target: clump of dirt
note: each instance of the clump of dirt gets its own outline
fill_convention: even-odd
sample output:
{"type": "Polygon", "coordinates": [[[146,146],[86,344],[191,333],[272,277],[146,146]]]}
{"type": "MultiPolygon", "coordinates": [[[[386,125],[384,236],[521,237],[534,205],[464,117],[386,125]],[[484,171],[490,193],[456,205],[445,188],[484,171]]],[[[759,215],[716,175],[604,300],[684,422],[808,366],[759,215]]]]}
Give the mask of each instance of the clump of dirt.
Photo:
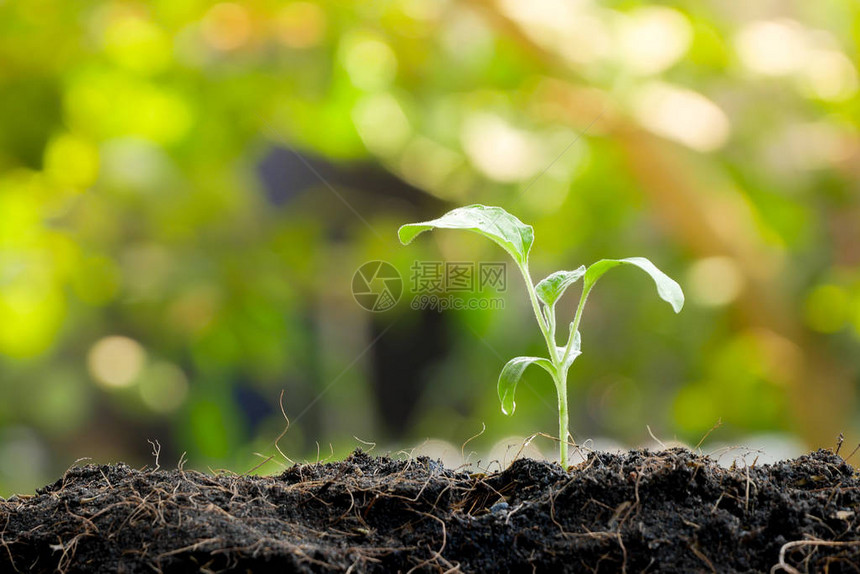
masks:
{"type": "Polygon", "coordinates": [[[620,455],[593,452],[582,464],[565,473],[557,464],[519,459],[501,473],[471,474],[450,470],[429,459],[396,460],[355,451],[345,462],[296,465],[277,476],[208,475],[193,471],[136,470],[121,464],[71,468],[61,479],[32,495],[0,500],[0,572],[184,572],[188,571],[373,572],[530,572],[534,571],[609,572],[768,572],[775,566],[789,572],[856,572],[860,563],[860,479],[839,456],[823,450],[792,460],[769,465],[724,469],[711,459],[679,448],[661,452],[635,451],[620,455]]]}

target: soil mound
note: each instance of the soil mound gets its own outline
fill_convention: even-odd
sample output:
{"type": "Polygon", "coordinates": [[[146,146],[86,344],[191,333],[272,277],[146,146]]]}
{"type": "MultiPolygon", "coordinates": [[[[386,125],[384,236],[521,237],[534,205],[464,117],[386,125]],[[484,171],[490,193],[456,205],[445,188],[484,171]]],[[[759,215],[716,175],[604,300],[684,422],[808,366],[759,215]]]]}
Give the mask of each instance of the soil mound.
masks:
{"type": "Polygon", "coordinates": [[[593,452],[585,462],[565,473],[557,464],[520,459],[498,474],[471,474],[450,470],[429,459],[397,460],[356,452],[342,462],[296,465],[276,476],[208,475],[193,471],[136,470],[122,464],[71,468],[60,480],[37,491],[37,495],[0,499],[0,572],[220,572],[410,572],[769,572],[773,566],[788,572],[858,572],[860,563],[860,479],[839,456],[824,450],[777,464],[725,469],[709,458],[679,448],[661,452],[635,451],[620,455],[593,452]]]}

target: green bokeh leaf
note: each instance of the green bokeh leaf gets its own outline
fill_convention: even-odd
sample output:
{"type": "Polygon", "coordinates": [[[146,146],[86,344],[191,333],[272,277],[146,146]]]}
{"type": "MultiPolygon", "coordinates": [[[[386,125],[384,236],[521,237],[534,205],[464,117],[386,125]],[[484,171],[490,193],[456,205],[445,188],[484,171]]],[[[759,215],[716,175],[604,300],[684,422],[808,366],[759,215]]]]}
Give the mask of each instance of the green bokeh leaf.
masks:
{"type": "Polygon", "coordinates": [[[612,268],[624,264],[634,265],[649,274],[655,282],[659,297],[669,303],[677,314],[683,307],[685,301],[683,292],[679,284],[665,274],[646,258],[638,257],[621,259],[605,259],[592,264],[585,273],[584,284],[584,289],[590,289],[602,275],[612,268]]]}
{"type": "Polygon", "coordinates": [[[573,271],[557,271],[551,274],[542,280],[536,285],[535,290],[538,298],[551,309],[564,293],[568,286],[580,279],[586,272],[586,266],[581,266],[573,271]]]}
{"type": "Polygon", "coordinates": [[[548,372],[552,377],[553,369],[552,363],[547,358],[531,357],[523,356],[512,359],[505,365],[500,374],[498,382],[498,393],[501,404],[502,412],[507,415],[512,415],[515,409],[516,405],[514,398],[517,385],[527,367],[532,364],[536,364],[548,372]]]}
{"type": "Polygon", "coordinates": [[[525,265],[534,239],[533,228],[501,208],[476,204],[455,209],[434,220],[403,225],[397,232],[402,244],[406,245],[422,232],[438,228],[469,230],[480,234],[494,241],[508,252],[520,266],[525,265]]]}

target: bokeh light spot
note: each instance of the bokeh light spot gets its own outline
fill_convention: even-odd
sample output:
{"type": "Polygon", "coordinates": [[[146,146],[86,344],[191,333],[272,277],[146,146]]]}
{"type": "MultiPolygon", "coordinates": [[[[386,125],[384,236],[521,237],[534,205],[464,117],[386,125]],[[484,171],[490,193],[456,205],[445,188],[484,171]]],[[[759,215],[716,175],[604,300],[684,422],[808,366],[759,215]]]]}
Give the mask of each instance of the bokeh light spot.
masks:
{"type": "Polygon", "coordinates": [[[545,165],[543,149],[539,141],[529,133],[513,126],[500,117],[491,114],[481,113],[474,115],[465,122],[462,135],[463,145],[469,158],[478,170],[491,179],[502,182],[517,182],[534,175],[545,165]]]}
{"type": "Polygon", "coordinates": [[[144,19],[134,16],[121,16],[110,21],[104,31],[104,43],[105,51],[114,62],[125,69],[145,75],[157,73],[169,66],[171,59],[171,45],[168,37],[158,26],[144,19]]]}
{"type": "Polygon", "coordinates": [[[679,12],[670,8],[653,6],[635,10],[624,19],[620,27],[619,54],[622,64],[639,74],[657,74],[667,69],[679,60],[686,52],[692,40],[692,28],[686,17],[679,12]]]}
{"type": "Polygon", "coordinates": [[[146,369],[139,382],[139,390],[143,403],[152,410],[158,413],[170,413],[182,405],[188,393],[189,387],[186,375],[180,368],[173,364],[165,362],[158,362],[146,369]]]}
{"type": "Polygon", "coordinates": [[[798,23],[788,20],[760,21],[749,24],[738,33],[735,39],[735,47],[742,62],[750,71],[763,75],[776,76],[786,75],[795,72],[803,63],[807,48],[803,30],[798,23]]]}
{"type": "Polygon", "coordinates": [[[124,336],[108,336],[95,343],[89,351],[87,363],[90,374],[94,380],[102,386],[108,388],[128,387],[136,381],[144,365],[146,357],[145,349],[136,341],[124,336]]]}
{"type": "Polygon", "coordinates": [[[443,185],[455,169],[464,163],[463,157],[459,154],[428,138],[419,136],[413,138],[406,146],[400,158],[400,168],[405,179],[410,182],[437,195],[452,199],[460,195],[461,189],[443,185]]]}
{"type": "Polygon", "coordinates": [[[236,3],[219,3],[212,7],[205,15],[202,22],[202,31],[205,41],[213,48],[220,51],[230,51],[241,47],[248,42],[252,29],[250,17],[244,7],[236,3]]]}
{"type": "Polygon", "coordinates": [[[397,69],[397,58],[389,45],[372,35],[365,33],[355,33],[346,37],[342,43],[340,53],[341,60],[353,85],[362,90],[370,91],[383,89],[390,85],[395,77],[397,69]]]}
{"type": "Polygon", "coordinates": [[[103,166],[102,171],[102,181],[107,185],[123,188],[129,188],[139,191],[149,191],[155,189],[159,184],[163,184],[170,175],[173,167],[163,149],[149,141],[143,139],[131,137],[110,139],[102,145],[103,166]]]}
{"type": "Polygon", "coordinates": [[[327,26],[326,13],[316,4],[308,2],[294,2],[284,7],[277,15],[275,21],[277,38],[285,46],[296,49],[304,49],[316,46],[324,39],[327,26]]]}
{"type": "Polygon", "coordinates": [[[37,235],[42,216],[40,204],[37,197],[30,191],[32,182],[36,175],[32,172],[21,170],[13,174],[10,174],[0,180],[0,226],[0,246],[16,246],[26,242],[37,235]]]}
{"type": "Polygon", "coordinates": [[[642,125],[657,134],[685,145],[698,151],[705,152],[717,149],[727,142],[730,131],[729,119],[721,108],[703,95],[697,92],[661,83],[655,82],[642,90],[634,107],[635,115],[642,125]]]}
{"type": "Polygon", "coordinates": [[[101,138],[138,136],[159,144],[170,144],[180,140],[190,131],[193,115],[193,110],[186,96],[177,90],[115,72],[89,68],[74,74],[64,94],[66,113],[70,123],[82,133],[92,133],[101,138]]]}
{"type": "Polygon", "coordinates": [[[80,137],[70,134],[62,134],[52,139],[46,147],[44,161],[44,170],[51,180],[60,185],[81,189],[89,187],[95,182],[99,172],[99,152],[95,145],[80,137]]]}
{"type": "Polygon", "coordinates": [[[856,95],[859,86],[857,70],[849,58],[837,50],[813,50],[807,59],[807,63],[804,70],[805,84],[814,96],[820,99],[828,101],[845,101],[856,95]]]}
{"type": "Polygon", "coordinates": [[[734,301],[740,293],[744,285],[743,274],[734,260],[729,257],[717,256],[698,260],[689,269],[687,282],[690,288],[692,300],[703,306],[713,307],[726,305],[734,301]]]}
{"type": "Polygon", "coordinates": [[[412,130],[409,121],[398,100],[388,92],[364,96],[357,104],[353,111],[353,119],[360,137],[370,151],[379,155],[386,156],[393,154],[401,150],[410,136],[412,130]]]}
{"type": "Polygon", "coordinates": [[[814,330],[823,333],[833,333],[839,331],[847,322],[850,303],[849,296],[845,289],[836,285],[828,284],[818,286],[809,293],[804,306],[804,315],[807,325],[814,330]]]}
{"type": "MultiPolygon", "coordinates": [[[[31,276],[21,276],[9,284],[0,286],[0,352],[13,357],[33,357],[43,352],[52,344],[66,314],[65,299],[59,289],[47,276],[35,280],[31,276]]],[[[27,273],[34,273],[33,269],[29,269],[27,273]]]]}

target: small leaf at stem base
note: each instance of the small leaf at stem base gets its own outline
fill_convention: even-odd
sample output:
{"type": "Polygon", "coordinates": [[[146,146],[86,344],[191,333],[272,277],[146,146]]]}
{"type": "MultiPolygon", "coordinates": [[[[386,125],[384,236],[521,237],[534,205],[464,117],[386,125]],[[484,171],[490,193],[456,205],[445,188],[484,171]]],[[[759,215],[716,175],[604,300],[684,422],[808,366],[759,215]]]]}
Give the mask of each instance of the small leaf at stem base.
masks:
{"type": "MultiPolygon", "coordinates": [[[[573,340],[571,350],[565,362],[562,366],[566,372],[580,354],[581,356],[581,337],[578,330],[574,333],[572,333],[573,340]]],[[[563,358],[566,347],[558,347],[559,359],[563,358]]],[[[571,322],[571,329],[573,325],[571,322]]],[[[568,344],[571,344],[570,340],[568,344]]]]}
{"type": "Polygon", "coordinates": [[[552,376],[553,374],[553,365],[551,361],[545,358],[521,356],[510,360],[503,368],[500,374],[498,382],[498,393],[501,404],[502,412],[507,415],[512,415],[515,409],[516,405],[514,398],[516,387],[523,373],[528,366],[532,364],[536,364],[544,369],[552,376]]]}
{"type": "Polygon", "coordinates": [[[535,287],[537,297],[546,305],[551,309],[564,293],[568,286],[574,283],[586,273],[586,266],[581,266],[573,271],[557,271],[551,274],[539,282],[535,287]]]}

